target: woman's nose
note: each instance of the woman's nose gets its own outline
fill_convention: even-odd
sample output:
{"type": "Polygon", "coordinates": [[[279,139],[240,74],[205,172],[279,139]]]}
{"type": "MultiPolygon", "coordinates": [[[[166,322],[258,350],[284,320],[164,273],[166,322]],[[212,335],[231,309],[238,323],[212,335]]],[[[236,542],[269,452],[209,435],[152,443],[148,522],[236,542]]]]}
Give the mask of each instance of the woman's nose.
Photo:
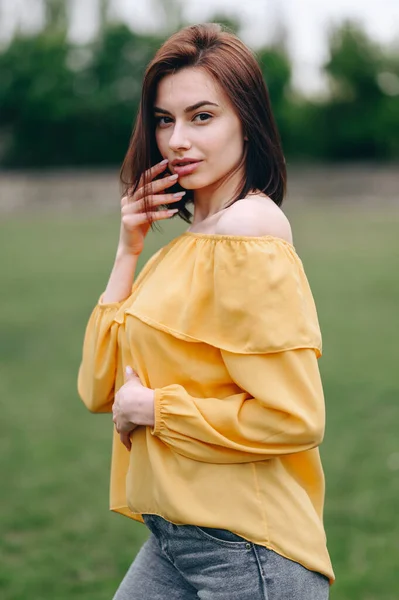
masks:
{"type": "Polygon", "coordinates": [[[180,149],[184,149],[186,150],[190,148],[191,144],[185,133],[184,127],[175,125],[173,132],[169,140],[169,146],[171,150],[176,151],[180,149]]]}

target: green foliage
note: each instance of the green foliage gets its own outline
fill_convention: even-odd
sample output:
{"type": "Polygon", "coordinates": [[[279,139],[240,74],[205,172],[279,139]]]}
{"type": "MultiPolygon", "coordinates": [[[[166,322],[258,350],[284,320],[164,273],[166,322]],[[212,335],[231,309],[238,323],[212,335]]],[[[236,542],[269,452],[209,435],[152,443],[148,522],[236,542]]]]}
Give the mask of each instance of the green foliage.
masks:
{"type": "Polygon", "coordinates": [[[3,151],[3,164],[10,166],[44,166],[98,164],[115,164],[120,162],[128,142],[140,98],[143,70],[162,40],[153,36],[136,36],[123,24],[114,24],[106,27],[100,38],[88,46],[74,46],[68,43],[64,34],[46,30],[33,37],[16,37],[8,48],[0,57],[0,78],[3,84],[0,89],[0,128],[4,131],[10,131],[9,144],[3,151]]]}
{"type": "MultiPolygon", "coordinates": [[[[76,100],[73,87],[74,81],[73,74],[65,67],[68,50],[64,33],[55,33],[46,30],[36,37],[16,37],[7,50],[0,57],[0,78],[2,82],[0,89],[0,126],[12,130],[10,147],[6,148],[5,163],[17,166],[28,165],[38,166],[42,164],[52,164],[52,152],[56,157],[58,150],[54,147],[64,143],[60,136],[72,121],[76,113],[76,100]]],[[[59,151],[63,161],[68,160],[68,154],[62,146],[59,151]]]]}
{"type": "Polygon", "coordinates": [[[284,47],[276,45],[275,47],[263,48],[256,53],[257,59],[261,68],[269,93],[273,111],[279,129],[280,135],[284,143],[285,150],[288,150],[288,142],[289,132],[288,123],[286,116],[290,111],[289,91],[292,71],[289,57],[284,47]]]}
{"type": "Polygon", "coordinates": [[[324,68],[332,80],[333,95],[330,101],[324,105],[322,129],[329,141],[326,145],[326,156],[336,159],[355,157],[369,159],[388,158],[395,155],[395,146],[398,150],[399,108],[396,101],[396,112],[392,99],[379,85],[379,75],[387,69],[393,69],[399,75],[399,57],[396,57],[396,65],[393,57],[373,43],[360,28],[346,22],[341,29],[332,32],[330,43],[331,56],[324,68]]]}
{"type": "Polygon", "coordinates": [[[330,36],[330,58],[325,66],[326,71],[340,87],[336,90],[336,96],[343,99],[352,99],[361,100],[363,96],[370,95],[374,100],[380,93],[377,82],[377,76],[383,62],[383,54],[379,47],[371,41],[361,29],[350,22],[346,22],[337,30],[333,30],[330,36]]]}
{"type": "Polygon", "coordinates": [[[289,155],[302,158],[341,161],[356,159],[365,160],[398,159],[399,153],[399,56],[396,52],[381,48],[370,40],[359,27],[349,22],[332,31],[330,38],[330,56],[325,66],[325,71],[329,78],[331,92],[328,98],[321,101],[291,98],[284,116],[285,148],[289,155]]]}
{"type": "MultiPolygon", "coordinates": [[[[102,22],[97,39],[92,43],[80,46],[72,45],[67,38],[67,4],[54,0],[46,0],[47,20],[43,31],[31,37],[17,35],[0,55],[0,164],[12,167],[36,167],[70,165],[101,165],[120,164],[126,150],[140,99],[143,71],[166,35],[146,35],[134,33],[124,24],[106,22],[107,2],[102,1],[102,22]]],[[[331,95],[323,101],[307,100],[292,93],[290,59],[283,46],[260,48],[257,56],[269,90],[273,108],[280,131],[286,155],[290,158],[317,158],[323,160],[376,159],[393,159],[399,157],[399,102],[399,54],[374,44],[360,28],[348,22],[332,31],[330,38],[330,57],[324,68],[331,82],[331,95]]],[[[239,30],[239,21],[220,16],[214,21],[222,21],[234,30],[239,30]]]]}
{"type": "Polygon", "coordinates": [[[61,31],[66,31],[68,26],[68,7],[71,3],[71,0],[43,0],[45,15],[45,28],[47,29],[61,31]]]}

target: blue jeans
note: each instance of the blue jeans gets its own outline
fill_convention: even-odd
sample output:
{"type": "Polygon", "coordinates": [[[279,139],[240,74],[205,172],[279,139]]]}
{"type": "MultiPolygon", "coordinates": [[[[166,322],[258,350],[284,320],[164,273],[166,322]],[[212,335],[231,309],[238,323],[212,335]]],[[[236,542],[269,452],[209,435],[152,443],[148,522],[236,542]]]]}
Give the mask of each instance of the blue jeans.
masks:
{"type": "Polygon", "coordinates": [[[175,525],[156,515],[143,515],[145,523],[151,532],[149,539],[145,542],[120,585],[113,600],[232,600],[327,600],[329,596],[329,581],[324,575],[308,570],[301,565],[288,559],[262,546],[254,544],[227,530],[201,527],[190,525],[175,525]]]}

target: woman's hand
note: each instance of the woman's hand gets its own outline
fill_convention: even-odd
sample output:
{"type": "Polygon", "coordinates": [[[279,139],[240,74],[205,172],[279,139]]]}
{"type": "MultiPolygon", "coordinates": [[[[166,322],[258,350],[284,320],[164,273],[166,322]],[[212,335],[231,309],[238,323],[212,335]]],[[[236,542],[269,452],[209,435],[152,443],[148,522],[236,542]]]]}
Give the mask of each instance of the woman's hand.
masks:
{"type": "Polygon", "coordinates": [[[123,443],[130,451],[131,447],[130,435],[137,425],[154,426],[154,391],[142,385],[139,378],[128,365],[126,369],[125,383],[117,392],[113,406],[113,421],[123,443]]]}
{"type": "Polygon", "coordinates": [[[155,177],[164,171],[169,161],[165,160],[157,164],[146,172],[147,185],[144,187],[144,177],[141,178],[137,190],[131,195],[124,196],[121,201],[121,211],[122,215],[118,253],[125,254],[138,255],[143,251],[145,237],[149,230],[151,222],[171,218],[179,209],[157,210],[157,207],[179,201],[185,193],[184,191],[173,194],[166,194],[162,192],[176,183],[178,175],[167,176],[153,181],[155,177]],[[148,213],[144,213],[144,198],[150,207],[155,209],[148,213]]]}

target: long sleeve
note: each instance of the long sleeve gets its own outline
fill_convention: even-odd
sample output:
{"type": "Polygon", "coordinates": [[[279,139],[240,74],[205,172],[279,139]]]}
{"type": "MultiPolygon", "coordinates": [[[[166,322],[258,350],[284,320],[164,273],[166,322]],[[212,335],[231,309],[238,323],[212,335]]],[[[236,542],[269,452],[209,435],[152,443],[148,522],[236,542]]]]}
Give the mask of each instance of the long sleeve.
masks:
{"type": "Polygon", "coordinates": [[[101,304],[101,298],[91,314],[86,328],[83,345],[82,359],[79,370],[78,379],[78,393],[88,409],[93,412],[111,412],[114,396],[118,349],[118,332],[119,324],[115,319],[116,314],[122,303],[101,304]]]}
{"type": "Polygon", "coordinates": [[[238,354],[222,350],[223,359],[232,380],[238,385],[238,393],[224,398],[198,398],[190,396],[181,385],[171,385],[155,390],[155,410],[156,418],[153,434],[179,454],[199,461],[213,463],[239,463],[265,460],[280,455],[296,453],[318,446],[323,439],[325,418],[324,399],[316,355],[313,349],[305,348],[269,354],[238,354]]]}
{"type": "Polygon", "coordinates": [[[96,413],[111,412],[115,391],[115,383],[119,350],[118,343],[118,332],[120,325],[124,322],[123,309],[130,304],[134,293],[153,267],[161,253],[161,248],[146,263],[135,280],[132,287],[132,295],[126,299],[119,302],[106,303],[102,302],[103,293],[91,314],[86,328],[83,345],[82,359],[78,375],[78,393],[89,410],[96,413]]]}

